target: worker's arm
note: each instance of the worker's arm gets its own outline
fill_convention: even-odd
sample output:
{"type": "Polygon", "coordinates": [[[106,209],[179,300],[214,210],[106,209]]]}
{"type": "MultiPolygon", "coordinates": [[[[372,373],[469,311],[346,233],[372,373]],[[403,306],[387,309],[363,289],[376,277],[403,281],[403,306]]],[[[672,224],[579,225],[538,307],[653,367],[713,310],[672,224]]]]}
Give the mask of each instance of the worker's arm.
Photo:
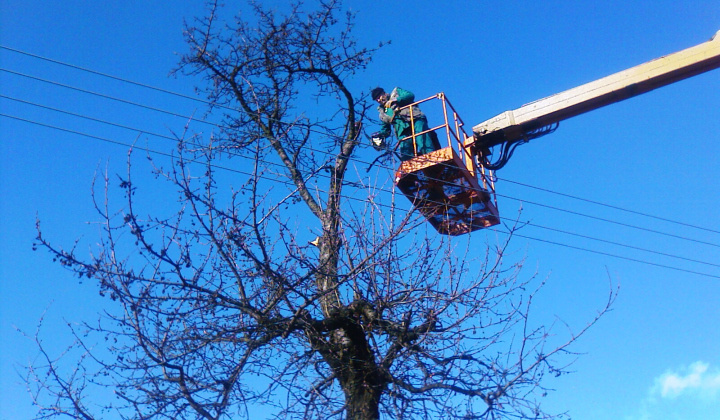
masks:
{"type": "Polygon", "coordinates": [[[390,101],[394,102],[394,105],[398,108],[403,107],[410,104],[414,102],[415,98],[413,93],[398,87],[396,87],[392,92],[390,96],[390,101]]]}

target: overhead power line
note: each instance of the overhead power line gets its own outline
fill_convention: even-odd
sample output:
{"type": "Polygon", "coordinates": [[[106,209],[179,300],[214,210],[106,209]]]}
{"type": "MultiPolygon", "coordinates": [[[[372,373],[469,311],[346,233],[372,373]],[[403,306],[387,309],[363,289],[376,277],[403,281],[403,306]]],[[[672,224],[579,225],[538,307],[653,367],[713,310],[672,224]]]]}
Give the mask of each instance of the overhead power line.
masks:
{"type": "MultiPolygon", "coordinates": [[[[0,45],[0,49],[4,49],[12,52],[66,67],[122,82],[163,93],[183,98],[208,105],[217,105],[207,100],[168,90],[147,84],[138,82],[125,78],[57,60],[13,48],[4,45],[0,45]]],[[[658,220],[706,231],[714,233],[720,233],[720,231],[696,225],[665,218],[592,200],[539,187],[503,178],[497,177],[506,182],[573,199],[608,208],[658,220]]],[[[178,114],[163,110],[157,110],[175,116],[181,116],[178,114]]],[[[207,122],[207,121],[195,120],[217,126],[217,124],[207,122]]],[[[34,77],[15,72],[15,74],[27,77],[34,77]]],[[[68,88],[80,90],[81,89],[63,85],[68,88]]],[[[109,99],[124,101],[117,98],[111,98],[109,99]]],[[[80,91],[96,94],[95,93],[83,90],[80,91]]],[[[227,109],[232,109],[230,107],[220,106],[227,109]]],[[[50,83],[55,83],[42,79],[41,80],[50,83]]],[[[191,118],[188,116],[182,116],[185,118],[191,118]]]]}
{"type": "MultiPolygon", "coordinates": [[[[208,101],[125,79],[120,77],[114,76],[35,55],[6,47],[0,46],[2,48],[15,52],[69,67],[145,88],[207,104],[211,104],[208,101]]],[[[577,197],[562,193],[509,180],[503,179],[504,181],[550,193],[575,199],[610,208],[685,226],[713,232],[718,232],[710,229],[662,218],[644,213],[577,197]]],[[[62,84],[52,81],[4,69],[0,69],[13,74],[71,89],[97,96],[118,101],[150,110],[184,118],[191,119],[191,117],[169,111],[151,107],[134,102],[62,84]]],[[[642,251],[702,264],[717,266],[719,265],[658,252],[628,245],[587,236],[539,225],[535,223],[528,223],[529,225],[586,239],[593,240],[642,251]]],[[[79,117],[123,128],[140,132],[174,141],[178,139],[125,126],[62,110],[28,102],[23,100],[0,95],[4,98],[14,100],[79,117]]],[[[617,223],[612,220],[591,216],[539,203],[528,203],[545,207],[552,210],[568,212],[572,214],[593,218],[600,221],[612,223],[617,223]]],[[[626,224],[619,223],[622,226],[641,229],[653,233],[670,236],[679,239],[697,241],[693,239],[626,224]]],[[[498,195],[505,198],[526,202],[525,200],[507,196],[498,195]]],[[[719,245],[707,242],[699,241],[704,244],[714,246],[719,245]]],[[[195,119],[197,121],[218,126],[220,125],[195,119]]],[[[75,134],[86,135],[82,133],[75,134]]]]}
{"type": "Polygon", "coordinates": [[[680,239],[714,247],[720,248],[720,244],[686,237],[639,226],[621,222],[603,217],[595,216],[579,212],[558,207],[518,198],[496,193],[497,196],[500,197],[519,201],[523,203],[530,204],[552,210],[586,218],[607,223],[638,230],[656,234],[677,239],[680,239]]]}
{"type": "MultiPolygon", "coordinates": [[[[514,200],[561,212],[616,225],[678,239],[689,241],[720,248],[719,244],[686,237],[648,228],[601,217],[591,215],[550,205],[497,193],[498,197],[514,200]]],[[[148,133],[161,138],[165,138],[173,141],[177,140],[171,137],[149,132],[142,129],[137,129],[67,111],[49,107],[31,102],[14,98],[4,95],[0,95],[0,97],[21,102],[32,105],[78,117],[100,122],[118,127],[124,128],[138,132],[148,133]]],[[[83,89],[73,88],[89,94],[100,95],[83,89]]],[[[616,207],[598,202],[592,202],[596,204],[614,208],[616,207]]],[[[567,194],[560,193],[544,189],[540,189],[553,193],[567,196],[567,194]]],[[[179,114],[164,110],[162,112],[173,115],[179,115],[179,114]]],[[[130,103],[134,102],[122,100],[118,98],[109,97],[116,100],[130,103]]],[[[328,153],[325,151],[313,149],[313,151],[320,153],[328,153]]],[[[362,161],[355,158],[355,160],[361,163],[368,164],[369,162],[362,161]]],[[[391,170],[394,168],[388,168],[381,164],[378,166],[391,170]]],[[[55,84],[55,82],[42,79],[44,81],[55,84]]],[[[100,97],[109,98],[105,94],[100,97]]],[[[631,210],[625,210],[629,212],[638,213],[631,210]]],[[[152,110],[158,110],[155,108],[149,108],[152,110]]],[[[34,79],[34,76],[27,76],[34,79]]],[[[184,118],[191,118],[188,115],[184,118]]],[[[219,127],[218,123],[214,125],[219,127]]]]}
{"type": "Polygon", "coordinates": [[[506,182],[532,189],[588,203],[612,209],[662,221],[709,232],[716,233],[720,233],[720,231],[705,227],[687,223],[672,219],[665,218],[643,212],[633,210],[581,197],[552,190],[515,181],[506,178],[498,177],[496,179],[506,182]]]}
{"type": "Polygon", "coordinates": [[[0,68],[1,71],[33,80],[42,82],[88,94],[134,106],[152,111],[185,119],[186,120],[191,120],[219,127],[220,125],[201,119],[195,119],[194,117],[177,113],[131,101],[96,92],[73,86],[26,74],[3,68],[0,68]]]}
{"type": "MultiPolygon", "coordinates": [[[[527,200],[501,194],[496,194],[501,197],[539,206],[553,210],[576,215],[625,227],[636,229],[679,239],[686,240],[720,248],[720,245],[705,241],[698,240],[638,226],[620,222],[611,219],[603,218],[540,203],[527,201],[527,200]]],[[[39,80],[56,85],[73,89],[89,94],[111,99],[138,106],[155,111],[162,112],[170,115],[179,116],[190,119],[192,117],[182,115],[169,111],[146,106],[130,101],[105,95],[79,88],[71,87],[52,81],[31,76],[16,72],[0,69],[11,73],[28,77],[34,80],[39,80]]],[[[74,113],[33,103],[2,95],[4,97],[8,99],[15,100],[52,110],[92,120],[99,121],[104,123],[129,129],[131,127],[124,127],[118,124],[100,120],[74,113]]],[[[160,137],[167,138],[174,141],[176,139],[158,134],[152,134],[160,137]]],[[[137,129],[133,129],[139,132],[146,132],[145,130],[137,129]]],[[[219,124],[207,123],[215,125],[219,127],[219,124]]],[[[326,153],[325,151],[315,151],[326,153]]],[[[596,203],[602,205],[604,203],[596,203]]]]}
{"type": "MultiPolygon", "coordinates": [[[[649,265],[713,278],[720,278],[720,276],[658,263],[611,253],[539,238],[525,235],[517,232],[507,232],[493,228],[492,231],[504,234],[509,234],[531,240],[581,251],[649,265]]],[[[160,151],[94,135],[64,128],[1,113],[0,117],[5,117],[41,126],[114,144],[145,151],[150,153],[168,157],[177,157],[169,153],[160,151]]],[[[530,225],[558,232],[633,249],[682,260],[711,266],[720,267],[720,265],[707,262],[659,252],[591,237],[533,224],[530,225]]],[[[253,177],[252,173],[214,164],[209,165],[215,168],[253,177]]],[[[274,182],[281,183],[292,188],[294,185],[291,181],[268,177],[260,175],[259,178],[274,182]]],[[[380,207],[395,208],[401,211],[411,212],[413,209],[387,205],[381,203],[373,202],[380,207]]],[[[352,201],[369,202],[369,200],[350,197],[346,197],[352,201]]],[[[207,163],[190,159],[185,162],[207,165],[207,163]]]]}
{"type": "MultiPolygon", "coordinates": [[[[0,113],[0,117],[3,117],[52,129],[105,142],[116,145],[123,146],[127,148],[140,150],[157,155],[172,158],[176,158],[180,157],[169,153],[125,142],[61,127],[41,122],[2,113],[0,113]]],[[[250,172],[193,159],[182,158],[184,162],[207,166],[217,169],[248,176],[255,176],[260,179],[276,183],[283,184],[292,189],[296,188],[295,184],[290,180],[267,176],[267,174],[262,174],[258,175],[250,172]]],[[[398,209],[404,212],[409,212],[413,209],[379,203],[373,201],[371,204],[391,210],[398,209]]],[[[344,198],[354,201],[369,203],[369,199],[360,199],[349,195],[344,198]]],[[[304,181],[306,182],[316,176],[323,176],[319,171],[307,177],[304,181]]],[[[327,193],[327,192],[316,187],[316,191],[322,193],[327,193]]],[[[424,217],[417,216],[418,218],[424,221],[424,217]]],[[[244,158],[243,156],[235,155],[238,157],[244,158]]],[[[281,164],[270,163],[277,165],[281,164]]]]}
{"type": "Polygon", "coordinates": [[[209,105],[213,104],[211,102],[200,98],[168,90],[154,86],[134,81],[124,78],[106,73],[68,63],[20,50],[6,46],[0,44],[0,49],[4,49],[9,51],[27,56],[49,62],[59,65],[93,74],[125,83],[167,94],[188,99],[193,101],[209,105]]]}
{"type": "MultiPolygon", "coordinates": [[[[0,48],[9,51],[70,68],[108,78],[125,83],[205,104],[218,106],[222,108],[234,110],[226,106],[214,104],[207,100],[160,88],[147,84],[138,82],[125,78],[38,55],[6,46],[0,44],[0,48]]],[[[657,216],[642,212],[579,197],[503,178],[498,177],[499,180],[518,185],[596,205],[669,223],[714,233],[720,233],[720,231],[697,225],[657,216]]],[[[163,113],[220,127],[218,124],[165,110],[150,107],[121,99],[108,96],[28,75],[4,69],[0,69],[17,75],[49,83],[90,94],[99,96],[163,113]]],[[[618,224],[625,227],[636,228],[635,226],[616,222],[609,219],[597,218],[600,220],[618,224]]],[[[558,208],[537,203],[527,203],[542,206],[553,210],[566,211],[558,208]]],[[[497,194],[501,197],[526,202],[526,200],[497,194]]],[[[720,246],[716,244],[699,241],[712,246],[720,246]]],[[[665,233],[653,230],[648,231],[665,235],[665,233]]],[[[579,214],[593,219],[595,217],[579,214]]],[[[669,235],[674,238],[678,235],[669,235]]],[[[639,229],[646,230],[644,227],[639,229]]]]}
{"type": "Polygon", "coordinates": [[[178,141],[174,137],[152,132],[142,129],[132,127],[88,116],[57,108],[44,105],[0,94],[0,98],[6,99],[33,106],[67,115],[116,127],[140,133],[151,135],[155,137],[162,138],[174,141],[178,141]]]}
{"type": "MultiPolygon", "coordinates": [[[[590,215],[583,213],[541,203],[497,193],[498,197],[519,201],[525,203],[534,205],[552,210],[587,218],[624,227],[648,232],[674,238],[698,243],[719,248],[720,244],[699,240],[644,227],[621,222],[606,218],[590,215]]],[[[151,133],[146,130],[122,125],[115,123],[47,106],[11,97],[4,95],[0,95],[0,97],[20,102],[69,115],[94,121],[138,132],[146,133],[160,138],[164,138],[175,142],[177,139],[157,133],[151,133]]],[[[306,146],[313,151],[320,153],[328,153],[325,151],[319,150],[306,146]]],[[[369,164],[369,162],[364,161],[354,158],[359,163],[369,164]]],[[[379,167],[391,170],[393,169],[380,164],[379,167]]],[[[163,111],[169,114],[178,115],[169,111],[163,111]]],[[[596,204],[605,205],[602,203],[596,202],[596,204]]],[[[610,208],[615,206],[606,205],[610,208]]],[[[117,97],[112,99],[120,100],[117,97]]],[[[546,191],[555,193],[547,189],[546,191]]],[[[531,223],[536,226],[540,226],[533,223],[531,223]]],[[[83,90],[85,92],[94,93],[83,90]]],[[[563,195],[563,193],[557,193],[563,195]]]]}
{"type": "Polygon", "coordinates": [[[701,276],[720,279],[720,275],[715,275],[671,266],[647,261],[616,254],[609,253],[601,251],[592,250],[585,248],[561,243],[544,239],[526,236],[518,233],[513,233],[514,236],[522,237],[523,238],[558,246],[596,254],[639,263],[682,272],[699,275],[701,276]]]}

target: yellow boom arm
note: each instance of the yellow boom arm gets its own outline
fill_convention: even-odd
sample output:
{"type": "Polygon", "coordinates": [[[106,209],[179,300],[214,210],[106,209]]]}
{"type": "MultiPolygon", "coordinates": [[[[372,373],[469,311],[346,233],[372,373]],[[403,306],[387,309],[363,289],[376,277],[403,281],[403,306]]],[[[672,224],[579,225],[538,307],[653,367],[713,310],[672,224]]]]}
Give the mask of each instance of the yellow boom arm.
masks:
{"type": "MultiPolygon", "coordinates": [[[[507,146],[521,144],[543,133],[543,127],[551,127],[563,120],[652,90],[720,67],[720,30],[711,40],[693,47],[662,57],[600,79],[533,102],[514,110],[504,112],[473,127],[474,144],[482,161],[486,160],[491,147],[499,145],[507,146]]],[[[485,166],[496,169],[504,165],[512,152],[511,148],[494,164],[483,162],[485,166]]]]}

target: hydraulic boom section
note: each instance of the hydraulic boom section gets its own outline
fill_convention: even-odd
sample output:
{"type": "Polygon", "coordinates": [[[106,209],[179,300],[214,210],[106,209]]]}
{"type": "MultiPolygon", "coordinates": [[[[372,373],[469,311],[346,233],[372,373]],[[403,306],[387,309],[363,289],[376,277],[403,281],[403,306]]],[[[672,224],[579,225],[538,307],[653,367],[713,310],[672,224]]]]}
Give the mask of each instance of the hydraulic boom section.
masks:
{"type": "Polygon", "coordinates": [[[473,140],[481,165],[489,169],[496,170],[505,165],[516,147],[532,139],[554,131],[560,121],[617,102],[645,93],[658,88],[720,67],[720,30],[711,40],[693,47],[662,57],[600,79],[533,102],[514,110],[504,112],[473,127],[473,140]],[[491,149],[495,146],[500,146],[500,151],[494,162],[490,162],[491,149]]]}

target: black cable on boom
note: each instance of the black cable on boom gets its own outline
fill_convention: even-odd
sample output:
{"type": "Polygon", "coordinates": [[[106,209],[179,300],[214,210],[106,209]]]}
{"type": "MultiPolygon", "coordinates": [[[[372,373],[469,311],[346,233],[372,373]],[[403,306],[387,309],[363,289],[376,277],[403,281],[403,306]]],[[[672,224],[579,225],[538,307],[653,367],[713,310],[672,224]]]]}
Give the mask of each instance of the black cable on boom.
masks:
{"type": "Polygon", "coordinates": [[[487,148],[487,152],[483,152],[479,154],[480,158],[480,164],[487,169],[494,171],[504,167],[512,156],[516,148],[520,145],[527,143],[531,140],[553,133],[559,127],[559,122],[536,129],[524,132],[521,138],[510,140],[505,139],[500,145],[500,151],[498,159],[494,162],[490,162],[488,158],[492,153],[487,148]]]}

